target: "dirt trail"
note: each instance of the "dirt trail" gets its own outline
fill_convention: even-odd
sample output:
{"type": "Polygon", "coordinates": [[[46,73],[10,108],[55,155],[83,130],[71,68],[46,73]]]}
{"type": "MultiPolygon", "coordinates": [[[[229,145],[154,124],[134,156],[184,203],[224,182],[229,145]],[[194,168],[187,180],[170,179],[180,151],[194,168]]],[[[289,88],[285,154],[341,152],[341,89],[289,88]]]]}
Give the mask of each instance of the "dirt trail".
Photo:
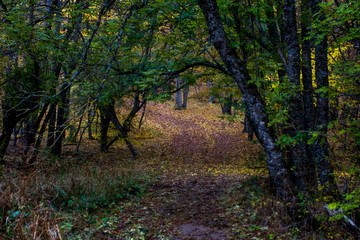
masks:
{"type": "Polygon", "coordinates": [[[97,224],[85,231],[89,239],[162,240],[188,240],[267,239],[307,239],[315,237],[317,239],[352,239],[341,237],[340,227],[333,227],[333,221],[326,226],[329,231],[300,229],[291,219],[286,217],[285,207],[281,202],[274,200],[271,190],[265,160],[259,145],[248,142],[246,133],[242,133],[242,125],[238,122],[231,122],[217,118],[222,113],[219,106],[190,101],[188,110],[176,111],[168,104],[148,104],[146,118],[141,129],[130,136],[141,157],[134,160],[125,145],[121,143],[114,146],[106,154],[102,153],[92,158],[100,159],[95,168],[102,164],[116,167],[122,160],[125,165],[119,164],[123,172],[136,175],[138,180],[145,176],[145,182],[149,183],[144,194],[135,198],[131,197],[114,205],[114,209],[105,209],[96,216],[97,221],[93,221],[90,216],[83,217],[86,221],[97,224]]]}
{"type": "Polygon", "coordinates": [[[221,110],[207,105],[200,106],[192,105],[189,110],[181,111],[174,111],[171,107],[161,104],[148,106],[147,126],[155,132],[161,132],[161,135],[156,137],[156,142],[150,140],[143,142],[139,150],[143,156],[144,168],[151,168],[161,172],[157,183],[149,187],[145,196],[134,200],[125,207],[121,213],[123,221],[120,225],[118,231],[125,232],[132,228],[143,233],[145,239],[229,239],[236,234],[231,229],[233,222],[229,222],[229,216],[226,214],[227,210],[223,203],[227,193],[251,174],[243,165],[241,158],[251,158],[249,150],[257,151],[256,147],[248,143],[239,123],[233,123],[217,118],[221,110]],[[153,161],[148,161],[151,154],[153,161]]]}

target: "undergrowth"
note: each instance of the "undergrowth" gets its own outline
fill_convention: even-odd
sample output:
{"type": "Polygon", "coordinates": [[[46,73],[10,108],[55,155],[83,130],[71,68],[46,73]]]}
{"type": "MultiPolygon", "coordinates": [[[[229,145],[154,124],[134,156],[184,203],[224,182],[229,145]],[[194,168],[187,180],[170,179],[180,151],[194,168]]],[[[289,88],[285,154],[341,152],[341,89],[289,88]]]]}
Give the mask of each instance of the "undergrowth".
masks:
{"type": "Polygon", "coordinates": [[[53,160],[48,163],[38,164],[35,168],[21,170],[15,169],[9,169],[3,176],[2,183],[0,187],[0,198],[1,220],[0,238],[9,239],[61,239],[62,235],[69,234],[72,229],[68,226],[73,226],[76,213],[80,215],[89,215],[94,213],[99,210],[110,209],[120,201],[145,193],[146,186],[149,182],[149,177],[138,173],[134,174],[124,166],[113,168],[93,166],[89,163],[83,162],[79,159],[73,159],[70,163],[68,158],[60,160],[53,160]],[[73,217],[66,218],[69,214],[73,217]]]}

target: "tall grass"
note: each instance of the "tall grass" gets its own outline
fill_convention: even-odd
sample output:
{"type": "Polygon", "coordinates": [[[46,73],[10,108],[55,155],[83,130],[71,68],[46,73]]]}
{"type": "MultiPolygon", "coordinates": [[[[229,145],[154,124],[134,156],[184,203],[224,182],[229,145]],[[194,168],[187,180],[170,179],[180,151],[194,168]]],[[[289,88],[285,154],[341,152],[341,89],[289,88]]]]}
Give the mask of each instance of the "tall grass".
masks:
{"type": "Polygon", "coordinates": [[[90,213],[102,209],[107,208],[112,204],[130,197],[143,193],[146,188],[147,180],[144,176],[137,174],[133,174],[131,170],[123,166],[109,168],[105,167],[100,168],[90,162],[69,161],[65,159],[51,161],[37,165],[35,168],[22,170],[16,169],[6,169],[1,181],[0,190],[0,215],[1,213],[0,239],[62,239],[65,233],[62,225],[64,224],[63,213],[85,212],[90,213]]]}

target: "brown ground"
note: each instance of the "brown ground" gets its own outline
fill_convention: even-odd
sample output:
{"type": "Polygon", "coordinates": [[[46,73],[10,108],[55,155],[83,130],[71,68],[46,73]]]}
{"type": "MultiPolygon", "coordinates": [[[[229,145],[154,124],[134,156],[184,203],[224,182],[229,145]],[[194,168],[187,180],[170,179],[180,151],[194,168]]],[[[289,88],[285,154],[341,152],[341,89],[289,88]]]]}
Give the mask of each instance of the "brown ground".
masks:
{"type": "MultiPolygon", "coordinates": [[[[131,239],[130,235],[133,229],[133,239],[139,238],[139,230],[143,235],[145,239],[230,239],[237,235],[232,228],[235,220],[226,214],[228,206],[223,204],[228,193],[234,189],[240,183],[257,172],[244,167],[244,159],[250,160],[256,158],[259,147],[246,141],[246,134],[242,132],[242,126],[238,123],[230,123],[226,120],[219,119],[220,110],[211,105],[205,104],[200,106],[190,105],[188,110],[176,111],[164,104],[150,104],[145,127],[154,135],[154,139],[137,133],[135,142],[141,145],[137,147],[141,155],[141,168],[159,173],[158,181],[147,189],[148,194],[142,197],[128,202],[120,213],[121,222],[115,232],[119,233],[119,239],[131,239]]],[[[111,235],[101,233],[97,238],[112,239],[111,235]]]]}

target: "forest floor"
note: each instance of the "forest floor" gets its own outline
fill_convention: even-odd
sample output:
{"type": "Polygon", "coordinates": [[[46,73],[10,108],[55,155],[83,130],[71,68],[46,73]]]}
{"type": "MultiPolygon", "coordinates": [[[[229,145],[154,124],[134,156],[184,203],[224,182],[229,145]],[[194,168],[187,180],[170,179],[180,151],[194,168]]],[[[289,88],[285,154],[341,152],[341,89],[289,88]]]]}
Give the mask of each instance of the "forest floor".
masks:
{"type": "MultiPolygon", "coordinates": [[[[98,141],[85,140],[80,147],[80,153],[74,154],[74,146],[70,144],[65,148],[64,157],[34,169],[15,174],[13,169],[8,170],[8,175],[17,176],[18,182],[12,181],[16,188],[31,192],[35,195],[40,196],[37,205],[32,207],[32,211],[51,202],[51,213],[39,214],[30,218],[25,212],[12,211],[14,237],[17,231],[30,231],[32,236],[53,234],[54,239],[180,239],[351,239],[335,222],[322,221],[328,217],[321,212],[315,214],[320,223],[318,227],[310,229],[291,221],[284,212],[284,207],[271,193],[264,155],[259,144],[247,141],[247,134],[243,132],[243,125],[239,122],[221,118],[221,107],[217,104],[203,103],[192,97],[186,110],[173,110],[173,102],[161,103],[151,103],[147,105],[145,119],[140,130],[135,122],[131,139],[139,154],[138,159],[133,159],[125,144],[119,141],[103,154],[98,151],[98,141]],[[121,200],[112,201],[110,195],[118,194],[117,188],[121,185],[123,189],[121,200]],[[117,184],[119,177],[123,183],[117,184]],[[37,189],[31,185],[35,182],[37,189]]],[[[303,202],[301,206],[316,208],[312,202],[303,202]]],[[[27,192],[20,199],[30,199],[35,197],[27,192]]],[[[27,236],[24,232],[19,238],[27,236]]]]}
{"type": "MultiPolygon", "coordinates": [[[[239,212],[241,198],[247,198],[239,184],[253,180],[260,184],[265,184],[266,172],[263,167],[250,162],[262,156],[260,148],[257,144],[248,142],[246,133],[241,132],[243,127],[241,123],[220,118],[221,110],[219,105],[205,104],[190,100],[187,110],[173,110],[173,105],[168,103],[150,103],[147,107],[146,119],[142,130],[135,132],[132,138],[140,155],[134,167],[141,171],[154,173],[156,180],[147,187],[145,195],[124,202],[119,211],[117,221],[117,228],[112,224],[112,231],[93,233],[97,239],[112,239],[114,231],[120,238],[145,239],[235,239],[237,235],[244,237],[246,233],[242,229],[251,229],[252,224],[240,216],[252,214],[249,209],[239,212]]],[[[124,146],[111,148],[110,152],[126,154],[129,160],[131,157],[124,146]]],[[[268,236],[266,228],[256,229],[258,236],[268,236]]],[[[263,165],[260,158],[256,163],[263,165]]]]}

